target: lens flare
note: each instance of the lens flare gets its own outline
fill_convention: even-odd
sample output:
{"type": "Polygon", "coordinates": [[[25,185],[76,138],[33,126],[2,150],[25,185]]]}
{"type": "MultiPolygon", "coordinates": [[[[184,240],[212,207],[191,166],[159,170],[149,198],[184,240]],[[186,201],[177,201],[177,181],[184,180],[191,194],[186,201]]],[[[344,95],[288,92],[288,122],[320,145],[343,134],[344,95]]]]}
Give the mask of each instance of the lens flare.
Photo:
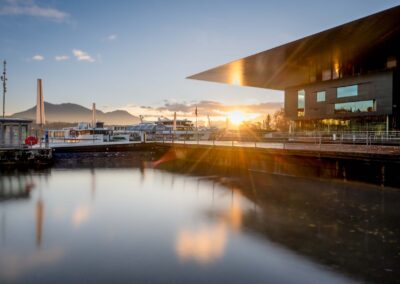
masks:
{"type": "Polygon", "coordinates": [[[242,111],[238,110],[234,110],[234,111],[228,113],[227,116],[229,118],[230,122],[236,125],[238,125],[242,123],[242,122],[246,120],[246,114],[242,111]]]}

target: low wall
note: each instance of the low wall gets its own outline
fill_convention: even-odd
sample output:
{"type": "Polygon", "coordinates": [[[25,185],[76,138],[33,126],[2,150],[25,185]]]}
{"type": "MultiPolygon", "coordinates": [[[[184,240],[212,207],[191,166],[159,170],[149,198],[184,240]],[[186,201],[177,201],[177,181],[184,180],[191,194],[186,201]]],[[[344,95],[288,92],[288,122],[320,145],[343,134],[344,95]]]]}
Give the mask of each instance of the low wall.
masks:
{"type": "Polygon", "coordinates": [[[8,148],[6,149],[0,149],[0,168],[5,168],[27,166],[35,166],[46,165],[51,164],[52,160],[52,149],[48,148],[37,149],[33,148],[17,148],[13,149],[8,148]]]}

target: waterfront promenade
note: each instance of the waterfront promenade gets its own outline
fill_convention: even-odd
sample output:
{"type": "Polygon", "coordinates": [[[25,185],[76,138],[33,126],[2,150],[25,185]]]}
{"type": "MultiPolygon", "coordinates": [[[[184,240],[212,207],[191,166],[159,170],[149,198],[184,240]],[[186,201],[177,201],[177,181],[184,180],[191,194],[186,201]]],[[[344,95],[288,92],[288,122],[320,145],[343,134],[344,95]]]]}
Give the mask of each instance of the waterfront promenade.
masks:
{"type": "Polygon", "coordinates": [[[281,175],[298,176],[316,178],[350,180],[366,182],[395,188],[399,188],[400,182],[398,175],[400,168],[400,148],[396,146],[364,145],[338,144],[277,143],[222,141],[167,141],[155,144],[154,150],[165,148],[164,152],[168,153],[157,164],[167,161],[181,161],[185,164],[181,168],[186,168],[189,172],[198,167],[212,174],[221,170],[230,172],[241,171],[249,172],[253,171],[281,175]]]}
{"type": "Polygon", "coordinates": [[[118,151],[141,150],[146,149],[150,146],[171,146],[176,145],[183,146],[185,145],[190,146],[232,148],[253,148],[269,150],[282,150],[293,151],[300,153],[328,154],[339,157],[343,155],[349,156],[353,155],[374,156],[379,156],[386,157],[391,160],[396,157],[400,157],[400,146],[378,145],[353,144],[311,143],[287,142],[269,142],[247,141],[235,141],[203,140],[196,141],[190,140],[162,140],[160,141],[148,141],[144,142],[138,141],[123,142],[103,143],[94,143],[89,142],[76,144],[72,143],[54,143],[50,145],[55,152],[66,151],[70,152],[95,151],[118,151]]]}
{"type": "Polygon", "coordinates": [[[294,150],[300,152],[302,151],[307,152],[311,151],[313,152],[336,153],[339,155],[343,153],[350,154],[359,154],[382,155],[389,156],[396,155],[400,155],[400,146],[371,145],[347,144],[336,144],[304,143],[282,143],[235,141],[178,141],[163,141],[164,144],[175,144],[192,145],[226,147],[236,147],[268,149],[289,150],[294,150]]]}

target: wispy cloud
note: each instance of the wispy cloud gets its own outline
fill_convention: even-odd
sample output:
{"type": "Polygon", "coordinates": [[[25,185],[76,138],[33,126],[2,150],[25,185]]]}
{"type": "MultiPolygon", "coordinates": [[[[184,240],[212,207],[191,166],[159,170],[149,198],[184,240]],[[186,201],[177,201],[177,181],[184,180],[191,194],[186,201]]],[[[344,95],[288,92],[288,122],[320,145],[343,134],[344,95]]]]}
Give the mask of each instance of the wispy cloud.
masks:
{"type": "Polygon", "coordinates": [[[264,119],[267,114],[271,115],[283,107],[283,102],[266,102],[251,104],[226,104],[215,101],[205,101],[193,102],[178,102],[164,101],[163,105],[158,107],[130,105],[119,109],[124,109],[134,115],[143,115],[150,120],[154,120],[161,116],[172,118],[174,112],[177,112],[179,117],[194,118],[196,106],[198,110],[199,120],[204,122],[207,118],[207,114],[215,121],[224,121],[229,113],[236,110],[243,112],[253,119],[257,120],[264,119]]]}
{"type": "Polygon", "coordinates": [[[73,55],[78,59],[76,60],[80,61],[95,62],[95,59],[90,55],[86,52],[78,49],[73,49],[72,51],[73,55]]]}
{"type": "Polygon", "coordinates": [[[44,60],[44,56],[39,54],[35,55],[32,57],[32,60],[37,61],[43,61],[44,60]]]}
{"type": "Polygon", "coordinates": [[[0,15],[23,15],[37,17],[61,22],[66,20],[69,18],[69,14],[65,12],[59,10],[55,8],[40,6],[36,4],[34,0],[9,0],[3,2],[3,5],[0,4],[0,15]]]}
{"type": "Polygon", "coordinates": [[[103,39],[105,41],[110,41],[108,42],[115,41],[117,39],[117,35],[116,34],[112,34],[108,36],[103,39]]]}
{"type": "Polygon", "coordinates": [[[65,55],[59,55],[61,56],[56,56],[53,58],[57,61],[65,61],[69,59],[69,56],[65,55]]]}
{"type": "Polygon", "coordinates": [[[196,106],[198,110],[198,113],[202,113],[204,115],[208,114],[214,116],[218,116],[223,115],[234,110],[240,109],[242,111],[248,113],[254,113],[262,115],[268,113],[278,110],[282,107],[282,103],[278,102],[269,102],[253,104],[236,104],[238,105],[225,104],[215,101],[209,101],[205,100],[198,102],[193,102],[189,103],[185,102],[171,102],[166,100],[163,106],[154,108],[159,111],[177,112],[189,114],[193,114],[196,106]]]}

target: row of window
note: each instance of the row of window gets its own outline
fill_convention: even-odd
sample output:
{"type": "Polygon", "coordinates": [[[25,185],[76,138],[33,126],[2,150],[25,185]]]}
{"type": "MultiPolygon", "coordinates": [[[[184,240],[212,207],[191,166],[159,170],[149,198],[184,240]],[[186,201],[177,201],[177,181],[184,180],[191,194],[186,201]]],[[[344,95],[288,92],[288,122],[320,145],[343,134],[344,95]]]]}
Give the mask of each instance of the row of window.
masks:
{"type": "MultiPolygon", "coordinates": [[[[337,98],[341,98],[348,97],[358,96],[358,85],[351,85],[353,86],[338,87],[337,90],[337,98]]],[[[304,108],[305,100],[305,90],[299,90],[298,93],[298,109],[300,109],[304,108]]],[[[326,91],[319,91],[317,92],[316,93],[316,101],[318,102],[322,102],[326,101],[326,91]]]]}
{"type": "Polygon", "coordinates": [[[362,62],[346,61],[341,61],[337,58],[332,60],[327,60],[325,59],[319,62],[318,66],[312,65],[309,66],[309,82],[323,81],[334,80],[339,78],[348,77],[352,77],[356,75],[366,71],[372,71],[375,69],[381,69],[386,67],[386,69],[392,69],[397,68],[398,64],[396,56],[389,56],[386,60],[386,65],[384,61],[376,62],[371,66],[365,66],[362,62]]]}
{"type": "MultiPolygon", "coordinates": [[[[334,106],[334,113],[347,113],[368,112],[372,112],[376,111],[376,104],[375,100],[368,100],[366,101],[362,101],[342,103],[336,103],[334,106]]],[[[341,98],[358,96],[358,85],[350,85],[352,86],[337,87],[337,98],[341,98]]],[[[298,90],[298,117],[304,117],[305,111],[305,90],[298,90]]],[[[319,91],[315,93],[317,102],[326,102],[326,91],[319,91]]]]}

